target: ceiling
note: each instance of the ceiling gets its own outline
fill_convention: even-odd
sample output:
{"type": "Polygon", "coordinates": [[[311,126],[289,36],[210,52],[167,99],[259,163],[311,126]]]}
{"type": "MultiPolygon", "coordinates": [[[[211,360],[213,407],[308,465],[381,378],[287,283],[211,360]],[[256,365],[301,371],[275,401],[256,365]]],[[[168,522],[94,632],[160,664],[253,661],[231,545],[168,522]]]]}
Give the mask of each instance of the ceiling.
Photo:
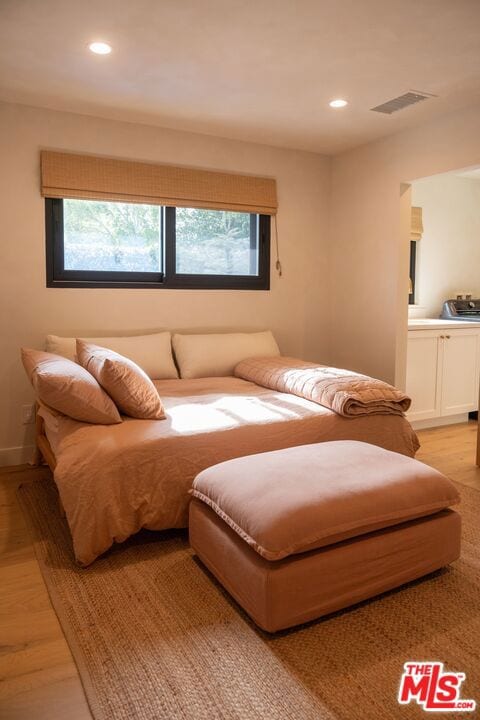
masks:
{"type": "Polygon", "coordinates": [[[0,99],[280,146],[333,154],[480,101],[480,0],[295,0],[57,0],[0,0],[0,99]],[[369,109],[412,89],[438,96],[390,116],[374,113],[369,109]],[[106,40],[114,46],[111,56],[94,56],[86,48],[92,40],[106,40]],[[348,108],[332,110],[327,102],[338,97],[349,99],[348,108]]]}

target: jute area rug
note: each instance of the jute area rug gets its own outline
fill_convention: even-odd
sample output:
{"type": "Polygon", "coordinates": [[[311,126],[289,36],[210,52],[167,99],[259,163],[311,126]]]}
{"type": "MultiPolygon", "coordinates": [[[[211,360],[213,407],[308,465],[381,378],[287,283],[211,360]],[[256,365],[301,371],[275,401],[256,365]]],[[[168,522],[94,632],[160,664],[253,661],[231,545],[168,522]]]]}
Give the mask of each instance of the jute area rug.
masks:
{"type": "MultiPolygon", "coordinates": [[[[34,538],[36,552],[50,596],[74,656],[95,720],[233,720],[389,720],[393,718],[425,718],[426,714],[418,705],[399,706],[396,699],[403,663],[409,660],[442,660],[450,670],[467,673],[461,696],[480,700],[480,493],[461,485],[464,533],[462,558],[451,567],[369,602],[295,629],[272,636],[258,630],[195,559],[184,532],[143,533],[106,554],[86,570],[75,566],[67,524],[58,515],[56,489],[46,472],[45,480],[24,484],[18,493],[34,538]]],[[[451,712],[440,716],[453,718],[451,712]]]]}

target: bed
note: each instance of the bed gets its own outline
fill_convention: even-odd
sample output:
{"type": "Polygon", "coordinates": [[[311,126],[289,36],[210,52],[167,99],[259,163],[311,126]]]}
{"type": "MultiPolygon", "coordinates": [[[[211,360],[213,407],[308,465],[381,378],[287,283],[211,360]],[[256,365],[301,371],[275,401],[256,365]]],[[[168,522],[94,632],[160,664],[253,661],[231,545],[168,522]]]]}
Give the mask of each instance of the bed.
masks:
{"type": "Polygon", "coordinates": [[[125,417],[119,425],[91,425],[73,420],[42,407],[38,410],[37,447],[52,469],[72,535],[75,556],[80,565],[88,565],[116,542],[121,542],[143,528],[154,530],[186,527],[189,493],[194,477],[206,467],[236,457],[303,444],[345,439],[365,441],[413,457],[419,446],[416,435],[403,415],[368,415],[346,418],[319,404],[286,392],[278,392],[237,377],[211,377],[196,379],[171,379],[154,382],[165,406],[167,418],[161,421],[139,420],[125,417]]]}

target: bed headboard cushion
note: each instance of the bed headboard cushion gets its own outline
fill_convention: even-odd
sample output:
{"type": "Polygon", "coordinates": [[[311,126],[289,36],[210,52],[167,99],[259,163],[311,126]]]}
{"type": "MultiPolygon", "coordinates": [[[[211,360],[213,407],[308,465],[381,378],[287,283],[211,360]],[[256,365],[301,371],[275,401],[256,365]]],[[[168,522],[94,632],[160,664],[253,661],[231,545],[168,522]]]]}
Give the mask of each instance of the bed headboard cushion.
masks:
{"type": "Polygon", "coordinates": [[[250,357],[271,356],[278,356],[281,352],[271,331],[244,333],[200,334],[174,334],[172,340],[175,355],[181,378],[192,378],[226,376],[232,376],[235,367],[240,361],[250,357]]]}
{"type": "MultiPolygon", "coordinates": [[[[173,358],[171,344],[171,335],[169,331],[146,335],[94,338],[81,338],[87,342],[112,350],[131,360],[137,365],[153,380],[178,378],[178,373],[173,358]]],[[[47,352],[56,353],[76,362],[76,338],[47,335],[45,348],[47,352]]]]}
{"type": "Polygon", "coordinates": [[[47,406],[69,417],[82,422],[108,425],[122,422],[117,408],[112,400],[100,386],[93,376],[78,364],[61,356],[37,350],[22,348],[21,352],[23,365],[39,399],[47,406]]]}

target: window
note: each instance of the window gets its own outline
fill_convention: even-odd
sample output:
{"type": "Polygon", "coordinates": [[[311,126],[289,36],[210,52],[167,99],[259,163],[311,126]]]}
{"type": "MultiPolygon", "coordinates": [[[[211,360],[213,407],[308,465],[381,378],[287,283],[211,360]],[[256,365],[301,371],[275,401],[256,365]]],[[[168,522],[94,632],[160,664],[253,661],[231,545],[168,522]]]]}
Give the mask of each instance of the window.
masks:
{"type": "Polygon", "coordinates": [[[410,270],[409,274],[410,282],[408,302],[410,304],[415,304],[415,295],[416,273],[417,251],[417,241],[410,241],[410,270]]]}
{"type": "Polygon", "coordinates": [[[416,300],[416,288],[417,252],[417,242],[421,240],[423,232],[423,211],[422,207],[416,206],[411,206],[411,213],[410,240],[410,271],[409,275],[410,279],[409,296],[408,300],[409,304],[415,304],[416,300]]]}
{"type": "Polygon", "coordinates": [[[210,210],[97,200],[46,198],[47,287],[103,287],[269,289],[270,241],[270,216],[222,210],[210,210]]]}

